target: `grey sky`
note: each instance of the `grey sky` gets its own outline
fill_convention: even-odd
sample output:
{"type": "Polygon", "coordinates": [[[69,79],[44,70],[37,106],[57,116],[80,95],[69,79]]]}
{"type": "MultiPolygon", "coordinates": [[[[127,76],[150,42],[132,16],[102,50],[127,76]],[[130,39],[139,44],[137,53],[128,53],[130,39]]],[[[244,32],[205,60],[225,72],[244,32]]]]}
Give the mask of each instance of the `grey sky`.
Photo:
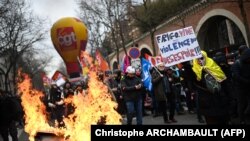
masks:
{"type": "Polygon", "coordinates": [[[77,14],[76,15],[77,6],[75,0],[32,0],[32,5],[34,9],[34,12],[38,14],[38,15],[44,17],[48,17],[50,21],[51,19],[52,24],[59,19],[63,17],[72,16],[76,16],[77,14]]]}
{"type": "MultiPolygon", "coordinates": [[[[61,18],[66,17],[77,17],[77,5],[75,0],[29,0],[31,4],[32,9],[34,10],[34,14],[47,20],[45,23],[48,25],[44,25],[50,29],[55,22],[61,18]]],[[[48,33],[48,36],[45,42],[46,46],[48,46],[52,48],[47,51],[53,56],[53,59],[51,63],[53,67],[49,67],[45,69],[49,71],[49,75],[53,75],[52,74],[57,68],[61,63],[62,61],[61,57],[59,55],[53,47],[50,36],[50,33],[48,33]]]]}
{"type": "MultiPolygon", "coordinates": [[[[61,18],[70,16],[71,17],[77,17],[78,6],[77,5],[76,0],[26,0],[30,2],[33,10],[34,10],[34,14],[47,20],[45,23],[47,23],[46,27],[47,27],[50,29],[55,22],[61,18]]],[[[47,52],[50,53],[52,56],[53,54],[53,60],[51,64],[54,66],[46,69],[50,72],[49,76],[50,75],[57,69],[57,66],[61,65],[61,58],[54,48],[50,38],[50,33],[48,33],[48,36],[46,41],[45,42],[46,46],[48,46],[52,48],[47,52]]],[[[141,0],[132,0],[135,1],[137,4],[138,2],[140,3],[143,1],[141,0]]]]}

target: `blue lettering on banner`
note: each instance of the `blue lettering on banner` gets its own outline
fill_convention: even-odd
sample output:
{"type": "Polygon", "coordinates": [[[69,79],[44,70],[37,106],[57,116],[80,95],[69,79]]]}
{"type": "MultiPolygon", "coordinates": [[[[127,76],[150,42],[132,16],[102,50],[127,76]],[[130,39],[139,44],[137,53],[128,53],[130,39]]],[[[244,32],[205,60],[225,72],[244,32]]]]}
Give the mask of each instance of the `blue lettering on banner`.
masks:
{"type": "Polygon", "coordinates": [[[160,35],[156,37],[159,44],[160,43],[161,43],[175,39],[181,36],[179,34],[178,32],[172,32],[170,33],[166,33],[162,35],[160,35]]]}
{"type": "Polygon", "coordinates": [[[190,39],[186,39],[183,41],[175,42],[166,46],[164,46],[159,50],[163,53],[166,53],[170,51],[176,50],[180,48],[187,47],[196,42],[198,40],[195,38],[188,38],[190,39]]]}
{"type": "Polygon", "coordinates": [[[185,28],[177,31],[165,33],[156,37],[158,43],[163,43],[177,38],[190,35],[194,34],[193,29],[192,27],[188,27],[190,28],[185,28]]]}

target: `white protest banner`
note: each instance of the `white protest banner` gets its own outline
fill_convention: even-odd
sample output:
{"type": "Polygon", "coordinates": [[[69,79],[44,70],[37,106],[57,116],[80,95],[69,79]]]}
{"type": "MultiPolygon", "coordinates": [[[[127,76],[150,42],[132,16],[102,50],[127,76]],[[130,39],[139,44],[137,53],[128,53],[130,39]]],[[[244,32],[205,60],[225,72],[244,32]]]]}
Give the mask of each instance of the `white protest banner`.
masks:
{"type": "Polygon", "coordinates": [[[131,66],[133,66],[133,68],[137,69],[141,68],[141,63],[140,58],[136,58],[138,59],[131,59],[131,66]]]}
{"type": "Polygon", "coordinates": [[[181,29],[174,31],[169,32],[159,35],[157,35],[156,38],[161,54],[163,62],[165,62],[166,66],[171,66],[184,62],[192,60],[196,58],[198,58],[202,57],[201,51],[197,40],[196,36],[192,27],[188,27],[186,28],[181,29]]]}

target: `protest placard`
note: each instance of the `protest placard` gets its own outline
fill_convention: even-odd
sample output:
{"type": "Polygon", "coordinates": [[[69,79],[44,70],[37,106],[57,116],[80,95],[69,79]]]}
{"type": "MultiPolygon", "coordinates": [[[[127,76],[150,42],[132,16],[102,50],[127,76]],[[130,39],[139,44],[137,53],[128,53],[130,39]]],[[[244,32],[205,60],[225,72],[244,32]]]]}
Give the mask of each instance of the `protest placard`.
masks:
{"type": "Polygon", "coordinates": [[[156,39],[159,47],[163,62],[165,62],[166,66],[173,66],[173,65],[192,60],[196,58],[198,58],[202,57],[201,50],[198,43],[196,36],[192,27],[188,27],[186,28],[185,28],[174,31],[169,32],[159,35],[156,36],[156,39]]]}

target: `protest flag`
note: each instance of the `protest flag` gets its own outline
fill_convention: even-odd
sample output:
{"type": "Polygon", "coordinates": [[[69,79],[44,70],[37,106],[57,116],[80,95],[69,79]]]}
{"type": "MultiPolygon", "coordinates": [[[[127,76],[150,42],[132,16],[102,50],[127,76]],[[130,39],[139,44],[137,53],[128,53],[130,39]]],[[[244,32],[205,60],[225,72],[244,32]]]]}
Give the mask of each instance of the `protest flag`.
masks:
{"type": "Polygon", "coordinates": [[[152,84],[151,80],[152,80],[150,72],[151,64],[149,61],[143,58],[142,58],[141,62],[142,66],[142,75],[144,86],[147,90],[151,91],[152,89],[152,84]]]}
{"type": "Polygon", "coordinates": [[[158,63],[162,62],[162,57],[160,56],[155,56],[155,57],[148,55],[150,54],[145,54],[146,59],[150,62],[152,66],[156,66],[158,63]]]}
{"type": "Polygon", "coordinates": [[[103,57],[99,51],[100,50],[96,50],[96,59],[100,68],[100,70],[105,71],[109,70],[109,66],[107,62],[103,57]]]}
{"type": "Polygon", "coordinates": [[[126,55],[124,58],[123,63],[123,72],[126,73],[126,70],[129,65],[130,67],[130,63],[129,56],[126,55]]]}

